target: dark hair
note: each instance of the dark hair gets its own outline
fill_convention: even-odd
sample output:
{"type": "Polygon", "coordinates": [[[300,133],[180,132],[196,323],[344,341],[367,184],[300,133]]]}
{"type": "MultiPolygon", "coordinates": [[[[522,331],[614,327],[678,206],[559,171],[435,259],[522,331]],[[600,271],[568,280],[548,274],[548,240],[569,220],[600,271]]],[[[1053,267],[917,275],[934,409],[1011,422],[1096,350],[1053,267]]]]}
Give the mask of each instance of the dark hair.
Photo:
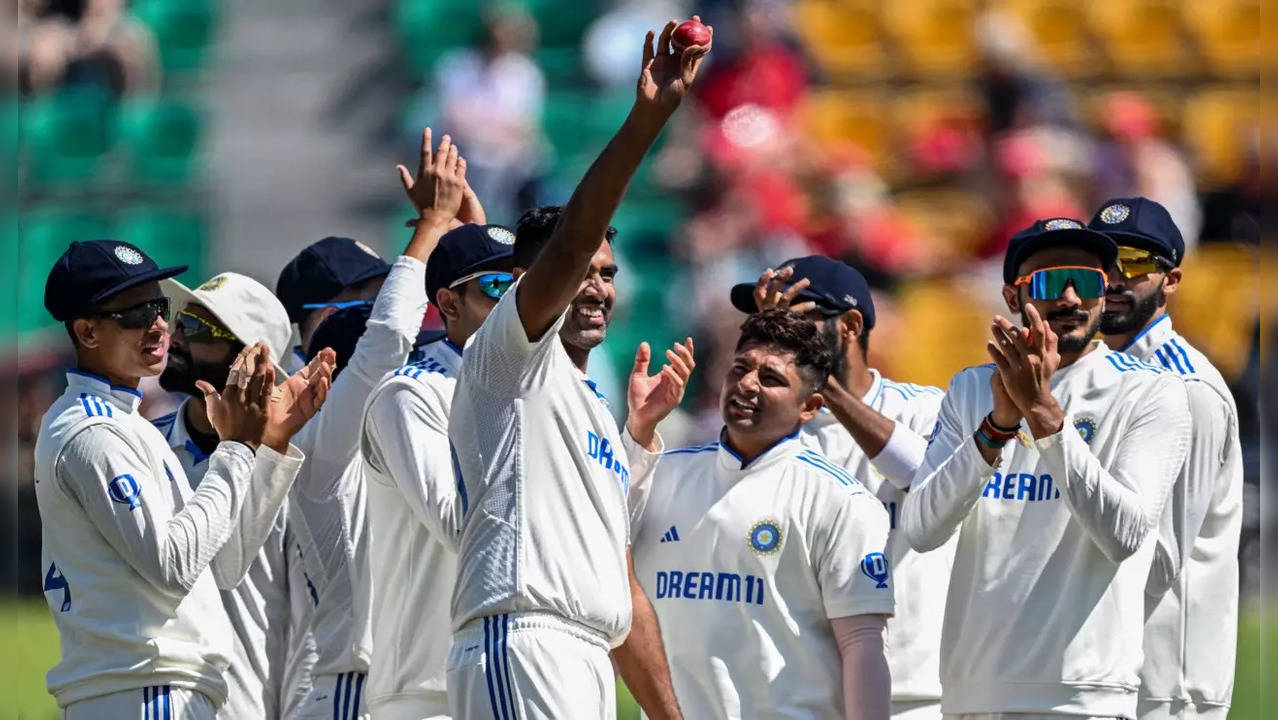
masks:
{"type": "MultiPolygon", "coordinates": [[[[563,213],[564,206],[547,205],[528,209],[522,213],[516,224],[516,239],[513,250],[514,267],[529,268],[548,242],[563,213]]],[[[605,232],[605,239],[612,243],[617,234],[617,229],[609,224],[605,232]]]]}
{"type": "Polygon", "coordinates": [[[734,351],[739,352],[748,344],[765,345],[795,354],[795,363],[799,371],[811,383],[811,392],[818,392],[823,388],[829,376],[835,360],[835,353],[814,321],[786,310],[772,308],[750,315],[741,326],[741,333],[734,351]]]}
{"type": "Polygon", "coordinates": [[[862,358],[867,359],[868,353],[870,329],[863,327],[862,331],[858,337],[857,342],[861,350],[862,358]]]}

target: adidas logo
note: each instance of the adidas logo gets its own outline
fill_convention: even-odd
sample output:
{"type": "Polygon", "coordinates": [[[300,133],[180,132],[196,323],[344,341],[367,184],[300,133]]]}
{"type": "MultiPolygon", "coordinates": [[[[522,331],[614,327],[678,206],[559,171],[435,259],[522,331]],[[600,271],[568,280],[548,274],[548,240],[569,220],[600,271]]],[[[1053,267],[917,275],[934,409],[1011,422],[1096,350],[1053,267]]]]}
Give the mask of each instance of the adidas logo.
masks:
{"type": "Polygon", "coordinates": [[[663,536],[660,541],[661,543],[670,542],[676,542],[680,540],[676,527],[672,525],[669,529],[663,536]]]}

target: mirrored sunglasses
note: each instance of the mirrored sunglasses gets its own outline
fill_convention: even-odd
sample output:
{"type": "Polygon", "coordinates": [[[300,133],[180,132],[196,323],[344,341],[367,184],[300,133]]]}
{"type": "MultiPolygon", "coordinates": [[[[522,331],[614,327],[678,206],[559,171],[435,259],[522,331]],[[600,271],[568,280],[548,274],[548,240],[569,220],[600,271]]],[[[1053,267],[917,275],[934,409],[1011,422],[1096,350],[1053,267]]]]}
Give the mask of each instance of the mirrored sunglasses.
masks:
{"type": "Polygon", "coordinates": [[[113,320],[123,328],[128,329],[146,329],[151,327],[157,318],[163,318],[167,324],[170,318],[170,298],[162,297],[145,301],[124,309],[112,311],[101,311],[97,313],[97,317],[108,318],[113,320]]]}
{"type": "Polygon", "coordinates": [[[482,293],[491,298],[498,299],[504,295],[514,283],[514,277],[511,273],[486,271],[465,276],[451,283],[448,287],[454,289],[474,279],[478,288],[482,293]]]}
{"type": "Polygon", "coordinates": [[[305,310],[311,310],[331,307],[339,310],[354,307],[373,306],[373,300],[349,300],[351,301],[334,302],[306,303],[300,307],[305,310]]]}
{"type": "Polygon", "coordinates": [[[1153,272],[1162,272],[1170,267],[1170,263],[1161,257],[1143,249],[1120,246],[1116,264],[1120,272],[1125,278],[1131,279],[1153,272]]]}
{"type": "Polygon", "coordinates": [[[224,339],[232,341],[238,341],[234,334],[203,319],[186,311],[179,311],[176,320],[176,326],[183,334],[187,341],[202,342],[210,342],[216,339],[224,339]]]}
{"type": "Polygon", "coordinates": [[[1040,269],[1019,278],[1015,282],[1016,286],[1027,285],[1030,298],[1036,300],[1055,300],[1060,298],[1069,286],[1073,285],[1075,292],[1080,299],[1096,299],[1104,296],[1107,283],[1106,274],[1098,268],[1079,266],[1059,266],[1040,269]]]}

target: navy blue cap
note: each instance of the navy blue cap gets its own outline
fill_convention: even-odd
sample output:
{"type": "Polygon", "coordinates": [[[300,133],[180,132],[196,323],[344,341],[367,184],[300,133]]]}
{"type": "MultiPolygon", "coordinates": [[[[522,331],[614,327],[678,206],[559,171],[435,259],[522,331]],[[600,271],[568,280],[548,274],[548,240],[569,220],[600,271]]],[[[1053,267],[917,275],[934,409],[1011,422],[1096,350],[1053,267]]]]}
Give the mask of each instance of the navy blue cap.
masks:
{"type": "MultiPolygon", "coordinates": [[[[364,304],[337,310],[326,316],[316,328],[305,351],[305,356],[308,363],[323,348],[328,347],[334,350],[336,357],[334,376],[348,364],[354,353],[359,340],[364,333],[372,311],[372,304],[364,304]]],[[[420,330],[414,345],[414,351],[422,346],[441,339],[445,335],[441,330],[420,330]]]]}
{"type": "MultiPolygon", "coordinates": [[[[784,261],[777,269],[793,266],[793,273],[786,287],[804,278],[808,279],[810,284],[796,296],[794,302],[814,301],[818,311],[829,317],[840,315],[850,310],[857,310],[862,314],[864,329],[872,329],[875,323],[875,311],[868,284],[860,272],[843,262],[819,255],[813,255],[784,261]]],[[[738,284],[732,288],[730,297],[733,305],[742,312],[753,313],[758,310],[753,294],[756,282],[738,284]]]]}
{"type": "Polygon", "coordinates": [[[186,265],[161,268],[140,249],[129,243],[111,240],[74,241],[54,264],[46,280],[44,304],[48,312],[58,321],[65,322],[95,312],[101,302],[123,291],[144,283],[173,277],[187,270],[186,265]]]}
{"type": "Polygon", "coordinates": [[[425,272],[426,286],[429,301],[435,303],[438,290],[447,287],[460,278],[499,262],[513,257],[515,234],[509,229],[499,225],[485,225],[465,224],[443,235],[435,249],[428,258],[425,272]]]}
{"type": "Polygon", "coordinates": [[[1003,268],[1003,281],[1009,285],[1015,283],[1019,266],[1029,256],[1041,250],[1063,246],[1076,247],[1095,253],[1099,258],[1104,269],[1111,267],[1117,259],[1117,245],[1104,234],[1087,228],[1082,222],[1069,218],[1050,218],[1036,221],[1033,225],[1018,232],[1010,239],[1006,252],[1003,268]]]}
{"type": "Polygon", "coordinates": [[[276,295],[285,307],[292,322],[298,323],[305,314],[304,304],[327,302],[338,295],[346,288],[389,273],[391,267],[371,248],[350,238],[329,236],[308,246],[284,267],[277,280],[276,295]]]}
{"type": "Polygon", "coordinates": [[[1142,197],[1112,199],[1104,203],[1088,225],[1092,229],[1103,233],[1120,245],[1150,250],[1168,260],[1175,266],[1181,265],[1185,251],[1185,245],[1182,235],[1166,208],[1158,202],[1142,197]]]}

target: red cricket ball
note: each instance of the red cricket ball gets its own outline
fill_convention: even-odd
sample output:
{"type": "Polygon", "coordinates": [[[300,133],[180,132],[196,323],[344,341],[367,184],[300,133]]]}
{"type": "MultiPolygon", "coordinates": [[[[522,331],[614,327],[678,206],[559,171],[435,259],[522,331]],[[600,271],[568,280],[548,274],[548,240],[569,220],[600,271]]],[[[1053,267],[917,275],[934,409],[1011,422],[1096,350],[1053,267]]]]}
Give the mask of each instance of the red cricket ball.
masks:
{"type": "Polygon", "coordinates": [[[708,28],[695,18],[683,22],[674,29],[671,38],[671,42],[674,49],[680,52],[688,46],[700,46],[708,44],[711,39],[711,34],[708,28]]]}

